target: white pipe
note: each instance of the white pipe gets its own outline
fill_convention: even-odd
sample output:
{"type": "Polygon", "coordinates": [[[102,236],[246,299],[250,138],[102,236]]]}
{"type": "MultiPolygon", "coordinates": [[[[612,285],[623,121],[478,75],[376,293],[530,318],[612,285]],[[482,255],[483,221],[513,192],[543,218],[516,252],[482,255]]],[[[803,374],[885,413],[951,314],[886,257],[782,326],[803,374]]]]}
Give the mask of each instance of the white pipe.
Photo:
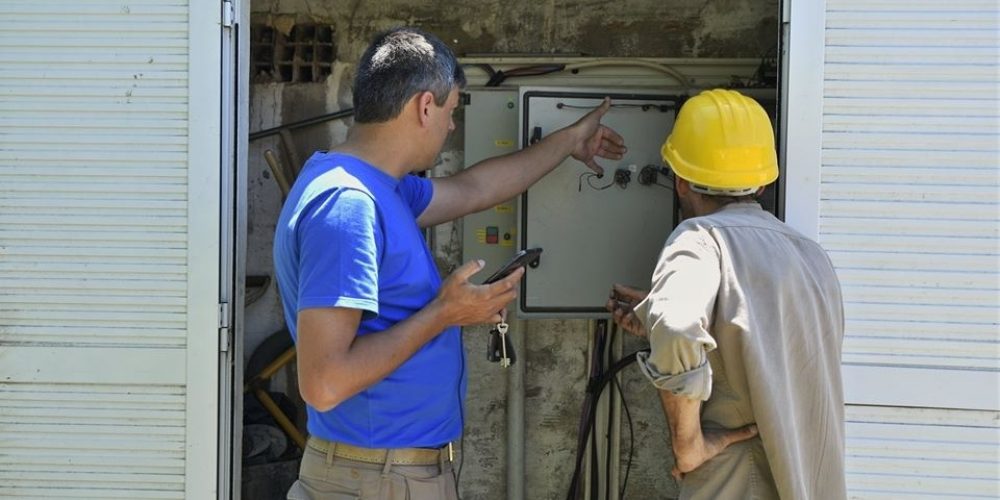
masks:
{"type": "Polygon", "coordinates": [[[506,472],[507,500],[524,500],[524,459],[525,455],[524,442],[524,379],[527,351],[524,341],[525,320],[516,320],[511,322],[508,333],[514,346],[518,351],[518,360],[508,368],[507,409],[507,468],[506,472]]]}
{"type": "Polygon", "coordinates": [[[643,67],[655,70],[665,74],[676,80],[685,88],[690,88],[691,84],[688,78],[676,70],[664,64],[648,61],[636,59],[607,58],[598,60],[569,64],[565,65],[565,71],[571,71],[594,67],[625,66],[632,66],[643,67]]]}

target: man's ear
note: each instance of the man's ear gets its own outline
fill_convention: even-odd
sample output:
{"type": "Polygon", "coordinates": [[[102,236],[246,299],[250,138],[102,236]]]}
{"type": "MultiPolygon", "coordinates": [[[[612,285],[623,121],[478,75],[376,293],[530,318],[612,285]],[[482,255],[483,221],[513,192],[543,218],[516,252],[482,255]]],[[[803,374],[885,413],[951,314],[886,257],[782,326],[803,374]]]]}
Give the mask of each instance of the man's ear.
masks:
{"type": "Polygon", "coordinates": [[[417,107],[418,117],[421,126],[426,126],[429,124],[431,113],[430,107],[436,105],[435,98],[432,92],[425,91],[415,96],[417,107]]]}
{"type": "Polygon", "coordinates": [[[690,184],[685,180],[680,177],[675,175],[674,177],[675,185],[675,190],[678,196],[685,195],[690,191],[690,184]]]}

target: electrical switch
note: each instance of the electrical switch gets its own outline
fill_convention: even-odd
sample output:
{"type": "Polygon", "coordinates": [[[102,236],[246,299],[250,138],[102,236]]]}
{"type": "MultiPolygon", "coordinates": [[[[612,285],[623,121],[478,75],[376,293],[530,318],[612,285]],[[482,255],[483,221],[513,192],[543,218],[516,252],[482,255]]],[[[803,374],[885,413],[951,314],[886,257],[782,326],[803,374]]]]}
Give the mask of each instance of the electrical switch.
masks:
{"type": "Polygon", "coordinates": [[[499,243],[499,228],[496,226],[486,226],[486,244],[490,244],[494,245],[499,243]]]}

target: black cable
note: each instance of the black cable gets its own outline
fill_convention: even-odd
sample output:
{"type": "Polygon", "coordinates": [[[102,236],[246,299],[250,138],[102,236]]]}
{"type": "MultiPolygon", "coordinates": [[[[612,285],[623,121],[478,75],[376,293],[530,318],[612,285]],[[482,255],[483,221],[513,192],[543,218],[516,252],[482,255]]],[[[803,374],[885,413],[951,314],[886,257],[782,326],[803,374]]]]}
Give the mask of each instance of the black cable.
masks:
{"type": "Polygon", "coordinates": [[[614,180],[603,186],[595,186],[591,180],[595,177],[601,178],[595,174],[595,175],[587,178],[587,182],[590,187],[598,191],[606,189],[616,184],[614,180]]]}
{"type": "MultiPolygon", "coordinates": [[[[644,111],[656,110],[662,112],[674,111],[675,107],[674,105],[653,104],[642,104],[618,103],[609,105],[612,108],[635,108],[644,111]]],[[[555,105],[557,109],[575,109],[594,110],[594,105],[577,105],[559,102],[555,105]]]]}
{"type": "Polygon", "coordinates": [[[585,178],[587,183],[593,190],[599,191],[607,189],[616,184],[616,183],[613,179],[607,184],[603,186],[598,186],[593,184],[593,179],[596,178],[600,179],[604,175],[599,175],[592,172],[584,172],[579,176],[578,183],[578,192],[582,190],[582,183],[585,178]]]}
{"type": "Polygon", "coordinates": [[[485,86],[490,87],[497,87],[509,78],[514,77],[540,76],[565,70],[565,64],[546,64],[544,65],[536,65],[514,68],[507,71],[499,70],[494,73],[487,82],[485,86]]]}
{"type": "Polygon", "coordinates": [[[247,141],[253,141],[261,138],[279,134],[283,130],[291,130],[319,124],[329,121],[353,116],[354,112],[354,108],[347,108],[338,111],[321,115],[311,118],[290,123],[250,133],[247,141]]]}
{"type": "Polygon", "coordinates": [[[591,423],[591,428],[590,437],[591,435],[590,458],[591,462],[590,467],[590,487],[591,493],[590,498],[597,500],[599,491],[598,458],[597,453],[597,437],[596,420],[591,423]]]}
{"type": "MultiPolygon", "coordinates": [[[[604,388],[616,374],[636,360],[636,355],[641,352],[649,353],[649,349],[643,349],[632,353],[616,361],[601,378],[589,381],[584,406],[584,413],[581,422],[581,429],[589,428],[596,416],[596,404],[589,404],[595,394],[600,394],[604,388]]],[[[585,432],[581,431],[579,437],[575,468],[566,500],[577,500],[579,495],[579,483],[582,470],[582,463],[584,458],[583,449],[585,445],[585,432]]]]}
{"type": "Polygon", "coordinates": [[[614,381],[617,388],[625,410],[629,429],[630,443],[629,452],[624,476],[620,490],[619,499],[624,499],[634,451],[634,433],[633,424],[626,398],[624,397],[624,393],[618,380],[614,377],[614,381]]]}
{"type": "Polygon", "coordinates": [[[567,495],[567,500],[576,500],[579,496],[580,479],[584,450],[586,445],[589,427],[589,420],[585,416],[592,414],[591,407],[593,403],[591,395],[588,391],[584,399],[581,412],[581,419],[579,424],[577,448],[575,460],[575,466],[569,491],[567,495]]]}
{"type": "Polygon", "coordinates": [[[463,64],[460,66],[464,68],[467,67],[473,67],[478,68],[486,72],[489,78],[493,78],[497,72],[491,65],[484,63],[480,64],[463,64]]]}

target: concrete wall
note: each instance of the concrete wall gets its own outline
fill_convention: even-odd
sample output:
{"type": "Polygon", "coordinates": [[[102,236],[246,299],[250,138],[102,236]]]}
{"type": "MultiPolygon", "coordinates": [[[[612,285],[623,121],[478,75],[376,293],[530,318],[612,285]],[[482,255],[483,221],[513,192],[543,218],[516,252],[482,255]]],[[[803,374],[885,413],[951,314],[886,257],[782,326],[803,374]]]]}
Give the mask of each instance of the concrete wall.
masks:
{"type": "Polygon", "coordinates": [[[405,0],[364,1],[359,0],[258,0],[251,3],[256,18],[269,17],[274,26],[288,26],[296,21],[314,21],[332,24],[336,27],[339,60],[355,62],[375,32],[402,24],[421,26],[449,42],[458,54],[491,53],[553,53],[604,56],[721,57],[756,57],[771,49],[777,37],[777,0],[705,0],[694,2],[687,0],[549,0],[529,1],[469,0],[435,1],[405,0]]]}
{"type": "MultiPolygon", "coordinates": [[[[499,2],[494,0],[415,1],[270,0],[251,2],[253,20],[286,32],[298,21],[333,24],[337,45],[334,72],[325,82],[307,84],[253,83],[251,90],[251,131],[257,130],[349,107],[354,64],[375,31],[402,24],[416,25],[440,35],[460,56],[481,53],[550,53],[606,56],[707,57],[760,57],[777,44],[777,0],[668,0],[499,2]]],[[[526,363],[526,490],[528,499],[558,498],[564,495],[570,478],[586,372],[587,321],[527,321],[521,360],[526,363]]],[[[460,485],[464,499],[505,498],[506,376],[497,365],[485,362],[485,328],[470,328],[465,331],[470,393],[466,408],[465,455],[460,485]]],[[[677,488],[669,474],[672,461],[665,424],[655,391],[632,367],[625,372],[623,387],[632,417],[636,444],[625,498],[659,499],[676,497],[677,488]]],[[[270,246],[281,198],[261,156],[265,148],[279,149],[276,137],[250,143],[248,274],[271,275],[270,246]]],[[[278,297],[273,283],[264,296],[246,309],[246,358],[267,335],[283,327],[278,297]]],[[[296,131],[297,154],[304,160],[311,152],[343,141],[347,126],[343,121],[296,131]]],[[[448,223],[433,230],[430,238],[443,273],[462,262],[460,225],[448,223]]],[[[450,138],[434,175],[447,174],[463,167],[461,123],[457,123],[459,132],[450,138]]],[[[622,428],[623,472],[629,446],[627,425],[622,428]]],[[[631,352],[643,346],[640,340],[628,339],[624,351],[631,352]]],[[[285,375],[274,386],[294,388],[285,375]]]]}

